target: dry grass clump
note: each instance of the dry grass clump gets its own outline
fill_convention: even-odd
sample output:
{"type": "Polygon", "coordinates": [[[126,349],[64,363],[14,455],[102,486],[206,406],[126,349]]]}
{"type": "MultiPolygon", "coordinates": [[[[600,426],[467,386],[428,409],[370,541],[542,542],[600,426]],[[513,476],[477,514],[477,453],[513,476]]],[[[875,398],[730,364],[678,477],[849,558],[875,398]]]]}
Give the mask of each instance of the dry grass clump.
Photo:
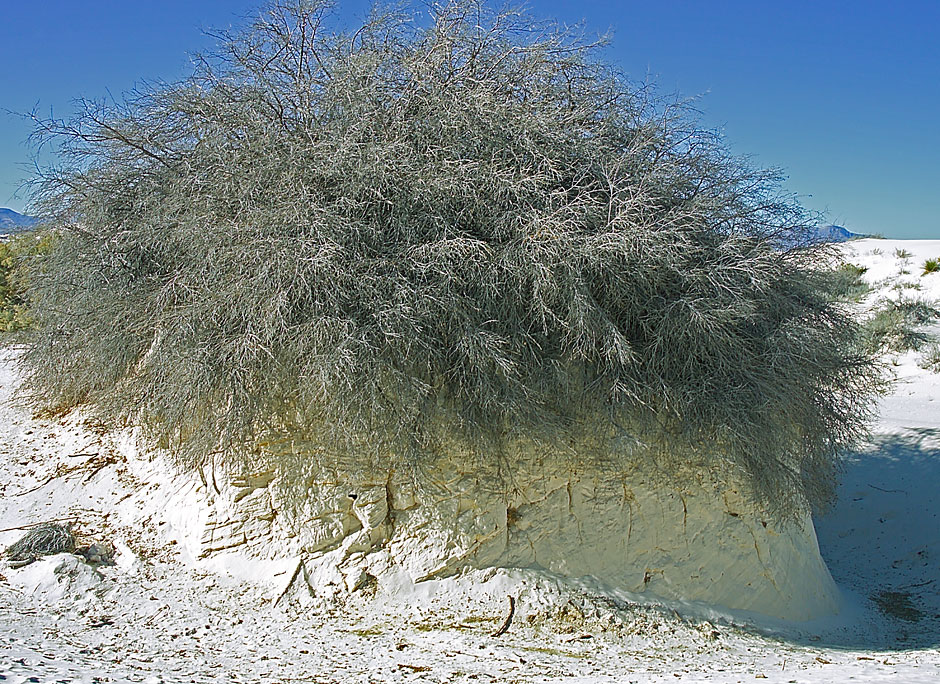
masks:
{"type": "Polygon", "coordinates": [[[21,538],[6,549],[5,553],[9,560],[16,563],[27,564],[36,560],[39,556],[70,552],[75,549],[75,538],[69,526],[52,523],[46,523],[32,528],[21,538]]]}
{"type": "Polygon", "coordinates": [[[878,353],[890,352],[903,353],[910,351],[919,351],[931,342],[932,336],[924,328],[940,318],[940,311],[925,300],[903,298],[883,302],[864,323],[863,338],[871,350],[878,353]]]}
{"type": "Polygon", "coordinates": [[[221,35],[219,54],[202,59],[191,79],[134,93],[118,104],[87,103],[74,121],[37,120],[36,141],[57,146],[62,165],[48,170],[36,186],[35,208],[57,221],[63,236],[30,293],[43,328],[27,356],[32,390],[49,405],[94,404],[105,417],[142,421],[185,462],[195,466],[214,452],[230,458],[266,438],[302,433],[329,454],[353,455],[369,467],[423,463],[448,440],[458,439],[482,459],[497,459],[518,435],[580,457],[571,437],[589,429],[611,434],[609,457],[633,457],[644,444],[662,469],[691,454],[748,476],[759,500],[781,511],[828,500],[840,450],[860,433],[879,382],[870,356],[856,344],[856,326],[831,298],[830,281],[817,268],[825,247],[799,248],[815,219],[779,190],[778,175],[736,159],[679,104],[663,103],[598,59],[597,45],[513,11],[492,13],[480,2],[457,0],[431,10],[430,21],[378,10],[356,31],[330,32],[328,4],[319,0],[278,0],[241,33],[221,35]]]}
{"type": "Polygon", "coordinates": [[[940,343],[932,342],[923,352],[919,365],[923,368],[936,373],[940,371],[940,343]]]}
{"type": "Polygon", "coordinates": [[[832,280],[829,289],[837,300],[860,303],[870,292],[871,288],[863,277],[868,268],[849,263],[844,263],[831,270],[830,276],[832,280]]]}

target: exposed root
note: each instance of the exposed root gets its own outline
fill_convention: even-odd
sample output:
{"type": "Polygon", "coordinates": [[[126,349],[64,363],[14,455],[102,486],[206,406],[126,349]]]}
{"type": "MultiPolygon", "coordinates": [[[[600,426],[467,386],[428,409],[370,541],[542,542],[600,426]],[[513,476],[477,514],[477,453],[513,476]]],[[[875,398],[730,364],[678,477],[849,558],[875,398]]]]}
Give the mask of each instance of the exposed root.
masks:
{"type": "Polygon", "coordinates": [[[294,584],[303,567],[303,558],[300,558],[290,578],[282,592],[279,595],[274,603],[275,607],[287,593],[294,584]]]}
{"type": "Polygon", "coordinates": [[[512,595],[508,596],[509,602],[509,611],[507,616],[504,621],[496,631],[491,634],[492,637],[498,637],[505,633],[509,628],[513,619],[515,607],[515,599],[512,595]]]}

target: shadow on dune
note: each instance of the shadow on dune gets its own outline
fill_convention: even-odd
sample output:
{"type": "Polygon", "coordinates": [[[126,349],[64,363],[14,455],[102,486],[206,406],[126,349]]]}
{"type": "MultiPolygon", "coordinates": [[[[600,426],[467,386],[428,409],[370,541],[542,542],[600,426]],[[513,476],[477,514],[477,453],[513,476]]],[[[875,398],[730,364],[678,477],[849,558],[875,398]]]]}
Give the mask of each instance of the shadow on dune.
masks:
{"type": "Polygon", "coordinates": [[[824,638],[828,645],[841,647],[901,650],[940,647],[940,511],[938,507],[938,486],[940,482],[940,429],[922,427],[895,434],[875,436],[868,448],[848,457],[835,509],[815,521],[820,549],[837,584],[860,604],[859,623],[824,638]]]}

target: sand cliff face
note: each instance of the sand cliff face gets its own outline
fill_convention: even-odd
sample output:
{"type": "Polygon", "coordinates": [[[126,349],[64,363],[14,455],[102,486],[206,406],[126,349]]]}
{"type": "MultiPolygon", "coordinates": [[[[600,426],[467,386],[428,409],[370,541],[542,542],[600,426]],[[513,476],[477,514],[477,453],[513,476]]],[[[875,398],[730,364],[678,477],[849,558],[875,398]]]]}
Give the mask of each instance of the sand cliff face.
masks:
{"type": "MultiPolygon", "coordinates": [[[[445,577],[468,567],[532,567],[572,578],[584,578],[614,590],[705,603],[799,622],[833,614],[839,610],[839,594],[820,555],[811,518],[785,523],[768,519],[731,485],[700,474],[672,484],[652,481],[635,472],[577,470],[551,455],[533,453],[513,461],[512,477],[499,479],[509,484],[495,488],[493,473],[483,472],[462,454],[445,455],[415,478],[387,470],[367,477],[308,463],[250,473],[205,468],[201,482],[175,488],[190,500],[166,502],[167,513],[190,511],[174,524],[185,532],[193,555],[204,558],[230,551],[268,559],[297,557],[311,591],[321,596],[356,590],[376,583],[387,586],[445,577]]],[[[131,458],[140,458],[137,440],[126,436],[120,448],[131,458]]]]}

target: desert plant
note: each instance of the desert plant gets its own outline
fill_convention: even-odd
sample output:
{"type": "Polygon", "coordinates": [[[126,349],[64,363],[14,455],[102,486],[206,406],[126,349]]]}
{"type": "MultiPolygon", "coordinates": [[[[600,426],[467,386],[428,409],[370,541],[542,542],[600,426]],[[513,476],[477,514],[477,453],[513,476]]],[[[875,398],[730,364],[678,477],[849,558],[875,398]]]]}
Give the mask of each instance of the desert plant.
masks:
{"type": "Polygon", "coordinates": [[[908,250],[901,248],[897,248],[894,253],[895,257],[902,260],[907,260],[913,255],[908,250]]]}
{"type": "Polygon", "coordinates": [[[867,344],[872,351],[879,352],[890,351],[900,353],[919,350],[931,341],[931,336],[922,328],[940,318],[940,310],[923,300],[903,298],[893,301],[884,302],[869,318],[864,324],[864,335],[867,344]]]}
{"type": "Polygon", "coordinates": [[[862,431],[879,380],[872,356],[856,344],[857,326],[835,303],[819,264],[831,254],[824,245],[797,249],[817,220],[779,189],[779,175],[729,155],[716,134],[700,128],[685,105],[659,100],[598,59],[596,44],[513,11],[492,14],[482,3],[460,0],[433,9],[429,22],[378,10],[355,32],[328,32],[328,4],[317,0],[275,1],[244,32],[222,35],[218,55],[202,58],[191,79],[134,93],[117,105],[88,103],[73,121],[36,120],[36,142],[56,145],[61,165],[45,171],[34,187],[34,208],[60,225],[63,238],[31,285],[42,330],[27,355],[29,385],[44,401],[65,406],[88,402],[104,417],[141,421],[184,462],[196,466],[213,453],[232,459],[263,441],[297,433],[323,458],[352,456],[364,466],[420,466],[444,445],[457,441],[482,460],[505,458],[505,445],[520,436],[569,454],[581,434],[605,435],[609,459],[654,454],[649,471],[678,471],[690,461],[747,475],[756,500],[782,513],[829,500],[840,451],[862,431]]]}
{"type": "Polygon", "coordinates": [[[0,241],[0,330],[5,332],[18,327],[24,309],[21,295],[15,282],[16,259],[13,250],[6,242],[0,241]]]}
{"type": "Polygon", "coordinates": [[[922,283],[915,281],[897,281],[891,285],[890,289],[903,294],[906,290],[911,290],[919,291],[923,289],[922,283]]]}
{"type": "Polygon", "coordinates": [[[75,538],[69,526],[55,523],[45,523],[33,527],[19,540],[7,548],[5,552],[9,560],[19,566],[25,565],[34,562],[41,556],[69,552],[75,550],[75,538]]]}
{"type": "Polygon", "coordinates": [[[0,332],[15,332],[27,329],[31,326],[33,321],[27,301],[27,285],[30,264],[40,256],[49,253],[54,239],[54,234],[47,232],[29,232],[0,242],[0,332]]]}
{"type": "Polygon", "coordinates": [[[927,259],[924,264],[923,276],[924,275],[935,272],[940,271],[940,260],[936,259],[927,259]]]}
{"type": "Polygon", "coordinates": [[[924,351],[918,365],[927,370],[934,372],[940,372],[940,343],[936,342],[932,342],[924,351]]]}
{"type": "Polygon", "coordinates": [[[831,275],[832,281],[830,287],[831,293],[838,299],[855,302],[859,302],[872,290],[863,277],[868,268],[849,263],[844,263],[832,270],[831,275]]]}

